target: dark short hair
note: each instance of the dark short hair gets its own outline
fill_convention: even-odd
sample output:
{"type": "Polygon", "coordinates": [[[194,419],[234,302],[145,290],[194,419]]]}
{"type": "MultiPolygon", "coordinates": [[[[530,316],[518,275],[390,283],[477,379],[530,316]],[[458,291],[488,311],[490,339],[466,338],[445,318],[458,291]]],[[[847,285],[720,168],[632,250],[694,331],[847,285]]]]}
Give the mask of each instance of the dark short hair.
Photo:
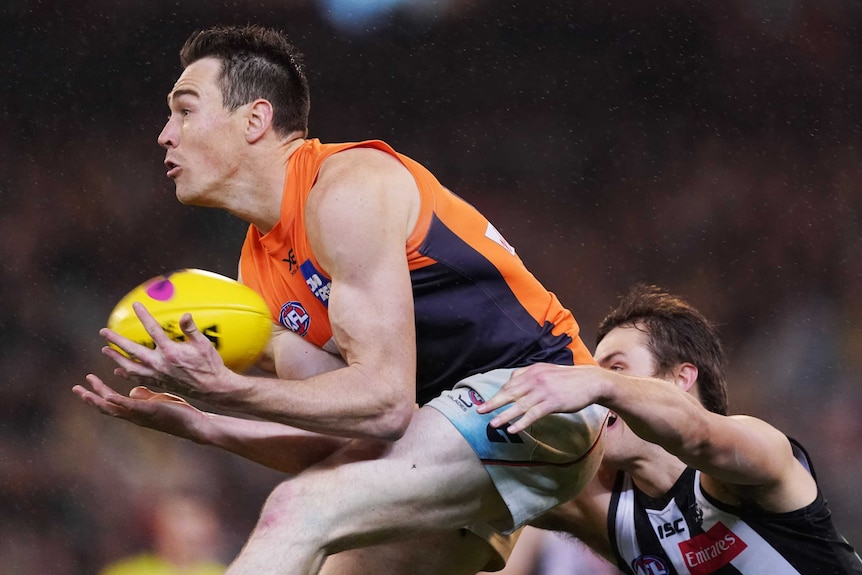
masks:
{"type": "Polygon", "coordinates": [[[716,327],[695,308],[682,299],[666,292],[656,286],[637,284],[620,300],[618,305],[601,321],[597,333],[597,344],[615,327],[633,327],[643,330],[648,335],[648,345],[656,361],[657,377],[667,375],[676,365],[685,362],[695,365],[698,370],[697,386],[702,404],[711,412],[727,415],[727,401],[724,350],[716,327]]]}
{"type": "Polygon", "coordinates": [[[222,26],[192,33],[180,51],[180,60],[184,69],[197,60],[209,57],[218,58],[223,63],[219,81],[224,106],[232,111],[261,97],[272,104],[274,112],[273,125],[276,133],[283,136],[296,131],[306,131],[310,106],[309,88],[302,61],[302,56],[279,30],[250,25],[243,27],[222,26]]]}

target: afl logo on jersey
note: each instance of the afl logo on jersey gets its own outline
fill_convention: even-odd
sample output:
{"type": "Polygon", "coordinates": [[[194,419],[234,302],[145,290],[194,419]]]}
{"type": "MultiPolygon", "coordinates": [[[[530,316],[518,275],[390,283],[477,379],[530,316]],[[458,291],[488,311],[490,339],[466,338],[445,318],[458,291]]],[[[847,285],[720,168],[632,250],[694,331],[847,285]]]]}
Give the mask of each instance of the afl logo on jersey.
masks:
{"type": "Polygon", "coordinates": [[[637,575],[668,575],[670,572],[666,565],[660,558],[649,555],[643,555],[632,561],[632,570],[637,575]]]}
{"type": "Polygon", "coordinates": [[[468,395],[470,399],[474,405],[480,405],[484,403],[484,400],[480,394],[471,388],[469,388],[468,395]]]}
{"type": "Polygon", "coordinates": [[[279,317],[279,321],[283,326],[304,337],[308,331],[310,323],[310,317],[306,311],[300,303],[295,301],[289,301],[282,305],[279,317]]]}

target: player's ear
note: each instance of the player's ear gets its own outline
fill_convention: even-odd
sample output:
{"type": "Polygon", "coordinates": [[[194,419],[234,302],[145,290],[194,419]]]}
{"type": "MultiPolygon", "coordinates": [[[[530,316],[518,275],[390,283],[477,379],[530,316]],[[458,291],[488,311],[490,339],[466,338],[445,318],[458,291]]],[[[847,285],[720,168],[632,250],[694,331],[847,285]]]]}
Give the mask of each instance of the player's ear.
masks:
{"type": "Polygon", "coordinates": [[[250,104],[247,116],[246,134],[246,138],[249,143],[253,143],[260,139],[272,126],[273,114],[273,109],[272,105],[268,100],[262,99],[258,99],[250,104]]]}
{"type": "Polygon", "coordinates": [[[690,363],[685,362],[678,365],[675,369],[674,384],[687,392],[690,390],[697,380],[698,374],[698,370],[696,366],[690,363]]]}

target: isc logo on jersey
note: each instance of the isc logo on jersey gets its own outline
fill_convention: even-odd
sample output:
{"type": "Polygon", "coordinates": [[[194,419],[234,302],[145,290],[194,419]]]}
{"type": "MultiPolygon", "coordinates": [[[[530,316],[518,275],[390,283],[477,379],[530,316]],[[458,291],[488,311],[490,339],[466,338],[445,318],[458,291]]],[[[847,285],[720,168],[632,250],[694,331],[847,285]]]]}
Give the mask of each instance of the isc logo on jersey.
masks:
{"type": "Polygon", "coordinates": [[[308,331],[310,323],[310,317],[300,302],[292,301],[284,303],[281,308],[279,316],[279,321],[283,326],[304,337],[308,331]]]}

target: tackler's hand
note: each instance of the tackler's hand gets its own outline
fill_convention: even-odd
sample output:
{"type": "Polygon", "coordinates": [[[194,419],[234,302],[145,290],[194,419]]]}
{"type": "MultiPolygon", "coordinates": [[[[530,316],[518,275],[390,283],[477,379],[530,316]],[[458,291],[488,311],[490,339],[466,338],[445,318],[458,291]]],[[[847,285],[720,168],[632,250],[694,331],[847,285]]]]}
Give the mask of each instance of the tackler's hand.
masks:
{"type": "Polygon", "coordinates": [[[515,370],[510,379],[495,395],[477,408],[480,413],[488,413],[508,405],[510,406],[491,420],[491,426],[498,427],[511,423],[507,428],[508,433],[517,433],[525,429],[542,417],[554,413],[575,413],[596,401],[595,387],[589,384],[599,380],[596,376],[601,374],[601,368],[594,366],[564,366],[548,364],[538,364],[515,370]]]}

